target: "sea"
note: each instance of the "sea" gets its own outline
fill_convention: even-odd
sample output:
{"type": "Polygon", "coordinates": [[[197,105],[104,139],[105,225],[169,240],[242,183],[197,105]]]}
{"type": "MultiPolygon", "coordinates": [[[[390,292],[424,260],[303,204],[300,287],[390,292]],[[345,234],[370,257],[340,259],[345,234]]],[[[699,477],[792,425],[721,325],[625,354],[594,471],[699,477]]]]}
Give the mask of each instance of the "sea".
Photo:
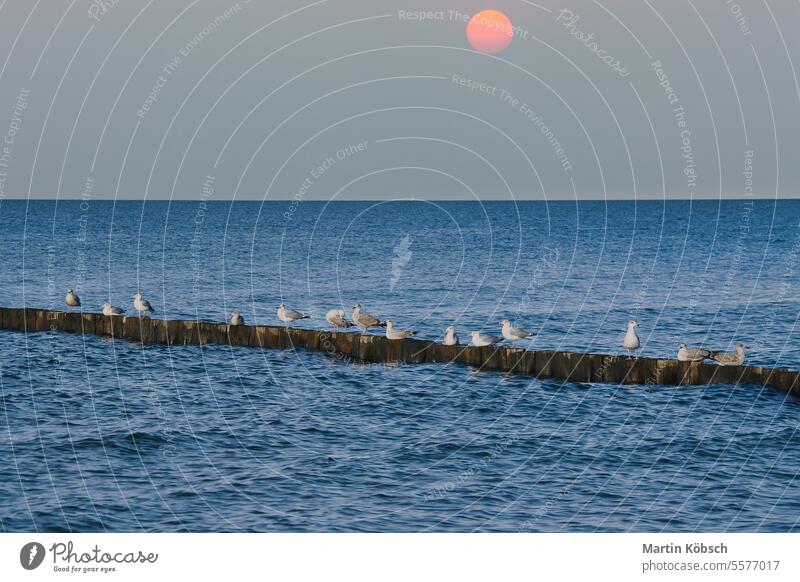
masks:
{"type": "MultiPolygon", "coordinates": [[[[0,332],[0,530],[51,532],[681,532],[714,531],[785,532],[800,530],[800,401],[794,396],[754,385],[667,386],[573,383],[479,371],[462,365],[360,364],[319,353],[210,346],[162,346],[77,334],[0,332]]],[[[628,320],[638,321],[642,356],[674,357],[679,343],[725,351],[746,342],[748,364],[800,369],[800,201],[746,200],[708,201],[412,202],[198,201],[0,200],[0,306],[63,309],[66,289],[75,289],[85,312],[98,312],[106,300],[130,311],[137,290],[155,306],[154,317],[225,321],[236,308],[249,324],[276,324],[279,303],[311,316],[295,325],[323,329],[326,310],[363,304],[364,310],[435,341],[452,324],[464,343],[470,330],[498,334],[502,318],[538,334],[520,347],[618,354],[628,320]]]]}

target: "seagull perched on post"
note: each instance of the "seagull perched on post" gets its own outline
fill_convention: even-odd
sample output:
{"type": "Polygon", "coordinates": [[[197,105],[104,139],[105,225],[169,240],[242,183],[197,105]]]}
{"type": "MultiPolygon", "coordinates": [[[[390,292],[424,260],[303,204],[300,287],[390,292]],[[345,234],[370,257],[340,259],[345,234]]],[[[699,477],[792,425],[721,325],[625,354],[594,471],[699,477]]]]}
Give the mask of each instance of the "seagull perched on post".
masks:
{"type": "Polygon", "coordinates": [[[386,320],[386,338],[395,340],[400,339],[406,339],[413,336],[418,333],[415,331],[394,329],[394,325],[392,320],[386,320]]]}
{"type": "Polygon", "coordinates": [[[632,320],[628,322],[628,326],[626,334],[623,340],[622,347],[628,351],[629,358],[632,358],[632,352],[640,348],[640,343],[639,338],[635,331],[639,324],[635,321],[632,320]]]}
{"type": "Polygon", "coordinates": [[[685,343],[680,343],[677,355],[678,361],[682,361],[697,362],[712,357],[713,353],[712,351],[704,348],[688,348],[685,343]]]}
{"type": "Polygon", "coordinates": [[[362,307],[360,303],[354,306],[352,315],[354,324],[362,329],[362,333],[367,332],[370,327],[386,327],[386,323],[382,321],[378,318],[362,311],[362,307]]]}
{"type": "Polygon", "coordinates": [[[233,326],[244,325],[244,319],[239,310],[233,310],[231,314],[231,318],[230,319],[229,324],[233,326]]]}
{"type": "Polygon", "coordinates": [[[332,325],[334,331],[338,331],[339,328],[349,328],[354,324],[345,318],[345,313],[343,309],[331,309],[326,313],[325,318],[328,323],[332,325]]]}
{"type": "Polygon", "coordinates": [[[69,288],[66,293],[65,300],[66,305],[72,307],[80,307],[81,303],[80,298],[74,293],[73,289],[69,288]]]}
{"type": "Polygon", "coordinates": [[[737,343],[735,353],[712,352],[710,358],[716,361],[719,366],[740,366],[744,364],[745,358],[745,349],[751,347],[741,343],[737,343]]]}
{"type": "Polygon", "coordinates": [[[459,340],[458,336],[455,332],[455,326],[450,326],[446,328],[443,343],[443,345],[450,346],[459,345],[459,340]]]}
{"type": "Polygon", "coordinates": [[[301,312],[289,309],[284,306],[284,304],[280,304],[277,309],[277,314],[279,319],[286,324],[291,325],[294,321],[304,319],[309,319],[310,317],[301,312]]]}
{"type": "Polygon", "coordinates": [[[115,316],[122,315],[125,311],[124,309],[113,306],[111,303],[105,302],[102,307],[102,312],[104,316],[115,316]]]}
{"type": "Polygon", "coordinates": [[[501,321],[502,329],[502,335],[506,340],[513,341],[532,338],[535,334],[513,326],[509,320],[506,319],[501,321]]]}
{"type": "Polygon", "coordinates": [[[468,334],[472,339],[472,344],[477,347],[481,347],[490,346],[501,342],[505,339],[499,336],[495,336],[483,334],[479,332],[473,331],[468,334]]]}
{"type": "Polygon", "coordinates": [[[133,297],[134,301],[133,305],[135,310],[141,315],[152,313],[155,311],[152,306],[147,300],[142,297],[141,293],[137,292],[133,297]]]}

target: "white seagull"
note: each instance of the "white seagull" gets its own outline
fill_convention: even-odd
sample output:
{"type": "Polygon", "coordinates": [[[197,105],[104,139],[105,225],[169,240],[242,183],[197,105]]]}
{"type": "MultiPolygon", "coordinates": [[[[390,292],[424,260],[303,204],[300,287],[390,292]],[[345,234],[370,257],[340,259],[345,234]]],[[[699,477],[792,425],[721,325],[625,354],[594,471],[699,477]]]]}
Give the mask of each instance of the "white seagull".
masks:
{"type": "Polygon", "coordinates": [[[386,320],[386,338],[395,340],[402,339],[406,339],[413,336],[418,333],[415,331],[394,329],[394,325],[392,320],[386,320]]]}
{"type": "Polygon", "coordinates": [[[639,324],[632,320],[628,322],[628,326],[626,334],[623,340],[622,347],[628,351],[630,357],[632,357],[632,352],[640,348],[640,342],[635,330],[638,325],[639,324]]]}
{"type": "Polygon", "coordinates": [[[304,319],[309,319],[310,317],[301,312],[289,309],[284,306],[284,304],[280,304],[277,309],[277,314],[279,319],[283,322],[287,324],[291,325],[294,321],[304,319]]]}
{"type": "Polygon", "coordinates": [[[446,328],[443,343],[443,345],[450,346],[459,345],[459,340],[458,336],[455,332],[455,326],[450,326],[446,328]]]}
{"type": "Polygon", "coordinates": [[[704,348],[688,348],[685,343],[680,343],[677,355],[678,361],[682,361],[697,362],[712,357],[713,353],[712,351],[704,348]]]}
{"type": "Polygon", "coordinates": [[[467,335],[470,335],[472,339],[472,344],[477,347],[481,347],[490,346],[502,342],[505,338],[498,336],[486,335],[479,332],[472,331],[467,335]]]}
{"type": "Polygon", "coordinates": [[[113,306],[111,303],[107,302],[102,305],[102,312],[104,316],[115,316],[122,315],[125,311],[124,309],[113,306]]]}
{"type": "Polygon", "coordinates": [[[502,329],[502,335],[506,340],[513,341],[527,339],[534,337],[535,334],[513,326],[509,320],[506,319],[501,321],[502,329]]]}
{"type": "Polygon", "coordinates": [[[239,310],[234,310],[231,312],[231,316],[229,324],[233,326],[244,325],[244,319],[239,310]]]}
{"type": "Polygon", "coordinates": [[[736,353],[728,353],[716,352],[711,354],[711,358],[717,362],[719,366],[740,366],[744,364],[745,358],[745,349],[751,347],[739,342],[736,346],[736,353]]]}
{"type": "Polygon", "coordinates": [[[81,303],[80,298],[74,293],[73,289],[69,288],[66,293],[65,300],[66,305],[73,307],[80,307],[81,303]]]}
{"type": "Polygon", "coordinates": [[[354,306],[352,315],[354,323],[366,333],[370,327],[385,327],[386,323],[381,321],[380,319],[372,315],[362,312],[362,307],[360,303],[354,306]]]}
{"type": "Polygon", "coordinates": [[[338,330],[340,328],[349,328],[354,324],[345,318],[345,313],[343,309],[331,309],[326,313],[325,317],[326,321],[333,326],[334,330],[338,330]]]}
{"type": "Polygon", "coordinates": [[[136,293],[133,297],[134,300],[133,305],[135,310],[141,315],[155,312],[149,301],[148,301],[142,297],[141,293],[136,293]]]}

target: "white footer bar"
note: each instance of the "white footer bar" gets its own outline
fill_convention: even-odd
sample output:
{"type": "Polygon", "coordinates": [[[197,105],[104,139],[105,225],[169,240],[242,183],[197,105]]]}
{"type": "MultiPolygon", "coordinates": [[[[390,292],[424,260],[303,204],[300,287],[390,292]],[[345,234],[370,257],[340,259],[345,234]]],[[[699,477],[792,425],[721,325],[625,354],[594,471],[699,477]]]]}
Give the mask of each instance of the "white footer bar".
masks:
{"type": "Polygon", "coordinates": [[[612,580],[799,580],[798,535],[787,534],[236,534],[0,534],[0,580],[96,579],[111,580],[146,580],[215,579],[234,582],[245,580],[380,580],[415,580],[502,581],[555,579],[612,580]]]}

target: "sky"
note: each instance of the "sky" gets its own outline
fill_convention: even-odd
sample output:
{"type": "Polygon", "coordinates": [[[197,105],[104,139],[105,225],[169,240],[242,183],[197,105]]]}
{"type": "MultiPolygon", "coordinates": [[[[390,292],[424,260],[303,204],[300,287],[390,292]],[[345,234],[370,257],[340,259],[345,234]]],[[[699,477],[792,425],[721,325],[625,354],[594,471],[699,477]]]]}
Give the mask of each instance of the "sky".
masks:
{"type": "Polygon", "coordinates": [[[800,4],[795,0],[506,0],[363,2],[336,0],[173,0],[166,2],[123,0],[5,0],[0,7],[0,198],[337,200],[358,199],[523,200],[796,197],[800,189],[800,88],[798,84],[800,4]],[[473,49],[465,35],[470,17],[486,9],[503,11],[513,24],[511,45],[496,55],[473,49]]]}

